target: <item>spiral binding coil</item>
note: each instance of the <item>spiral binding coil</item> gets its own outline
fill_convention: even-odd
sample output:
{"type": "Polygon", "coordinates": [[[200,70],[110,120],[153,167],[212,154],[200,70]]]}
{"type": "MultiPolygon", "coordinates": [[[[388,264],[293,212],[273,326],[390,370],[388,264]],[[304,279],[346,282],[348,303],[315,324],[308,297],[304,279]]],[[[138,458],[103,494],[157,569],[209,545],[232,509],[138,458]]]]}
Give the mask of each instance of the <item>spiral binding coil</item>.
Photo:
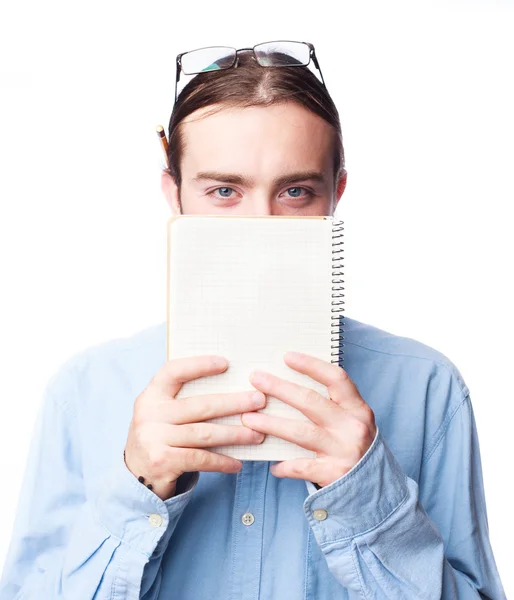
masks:
{"type": "Polygon", "coordinates": [[[332,358],[331,363],[337,363],[344,368],[344,324],[343,305],[346,303],[341,299],[346,295],[343,293],[344,287],[344,279],[341,278],[344,274],[343,270],[344,266],[343,247],[344,243],[343,239],[344,221],[334,219],[332,225],[332,301],[331,318],[332,322],[331,327],[331,342],[337,342],[331,345],[331,356],[337,358],[332,358]]]}

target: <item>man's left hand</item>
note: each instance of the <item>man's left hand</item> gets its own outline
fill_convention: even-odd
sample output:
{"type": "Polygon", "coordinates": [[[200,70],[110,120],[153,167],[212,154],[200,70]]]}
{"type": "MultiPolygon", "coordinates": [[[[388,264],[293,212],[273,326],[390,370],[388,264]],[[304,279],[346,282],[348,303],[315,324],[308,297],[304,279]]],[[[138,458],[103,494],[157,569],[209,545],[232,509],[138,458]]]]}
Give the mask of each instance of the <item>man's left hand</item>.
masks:
{"type": "Polygon", "coordinates": [[[339,366],[305,354],[289,352],[284,355],[284,362],[291,368],[310,377],[328,388],[329,399],[313,390],[261,371],[254,371],[249,380],[257,390],[275,397],[302,412],[311,422],[275,417],[257,412],[243,413],[241,419],[244,425],[254,430],[292,442],[306,449],[316,452],[316,458],[287,460],[271,465],[271,471],[274,476],[302,479],[326,486],[347,473],[362,457],[371,445],[376,435],[376,427],[373,411],[360,395],[357,388],[344,369],[339,366]]]}

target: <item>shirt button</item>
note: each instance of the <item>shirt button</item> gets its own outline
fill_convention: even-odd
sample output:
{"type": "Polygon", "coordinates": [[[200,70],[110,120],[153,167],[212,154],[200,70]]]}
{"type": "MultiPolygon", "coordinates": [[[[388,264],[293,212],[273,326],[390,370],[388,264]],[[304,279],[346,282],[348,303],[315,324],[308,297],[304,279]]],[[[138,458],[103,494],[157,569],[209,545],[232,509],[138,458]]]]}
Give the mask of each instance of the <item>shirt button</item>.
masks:
{"type": "Polygon", "coordinates": [[[252,513],[246,512],[242,517],[242,522],[244,525],[249,526],[253,524],[255,520],[255,519],[252,513]]]}
{"type": "Polygon", "coordinates": [[[328,514],[326,510],[322,509],[318,509],[313,511],[313,516],[316,520],[321,521],[325,520],[327,518],[328,514]]]}
{"type": "Polygon", "coordinates": [[[151,514],[148,518],[148,520],[151,526],[155,528],[159,527],[162,525],[163,521],[162,517],[158,514],[153,513],[155,514],[151,514]]]}

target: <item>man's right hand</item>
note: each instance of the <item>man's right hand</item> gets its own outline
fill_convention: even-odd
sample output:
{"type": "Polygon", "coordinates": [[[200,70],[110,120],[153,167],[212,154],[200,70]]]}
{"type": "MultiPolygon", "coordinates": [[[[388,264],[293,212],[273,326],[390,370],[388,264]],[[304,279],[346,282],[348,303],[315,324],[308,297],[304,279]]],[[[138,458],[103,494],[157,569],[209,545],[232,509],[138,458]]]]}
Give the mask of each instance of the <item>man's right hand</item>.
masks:
{"type": "Polygon", "coordinates": [[[266,403],[265,395],[254,390],[243,392],[175,398],[184,383],[205,376],[220,374],[228,368],[228,362],[225,358],[216,356],[200,356],[167,361],[136,400],[125,449],[125,462],[128,468],[136,477],[143,476],[146,484],[151,483],[153,491],[164,501],[175,494],[177,478],[183,473],[197,471],[211,471],[229,473],[237,473],[242,467],[241,461],[204,449],[212,446],[259,444],[264,440],[264,435],[242,425],[225,425],[202,422],[209,419],[257,410],[264,407],[266,403]]]}

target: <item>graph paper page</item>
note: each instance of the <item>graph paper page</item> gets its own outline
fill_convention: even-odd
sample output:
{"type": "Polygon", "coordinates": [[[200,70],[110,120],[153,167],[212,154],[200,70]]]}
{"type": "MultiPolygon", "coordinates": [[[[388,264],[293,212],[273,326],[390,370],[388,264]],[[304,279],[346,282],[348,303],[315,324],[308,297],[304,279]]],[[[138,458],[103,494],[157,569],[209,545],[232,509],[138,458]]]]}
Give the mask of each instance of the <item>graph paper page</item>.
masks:
{"type": "MultiPolygon", "coordinates": [[[[290,350],[306,353],[331,362],[332,219],[235,217],[185,217],[172,218],[168,224],[168,286],[167,345],[168,359],[213,354],[226,357],[230,366],[224,373],[185,383],[177,397],[252,390],[249,377],[253,370],[263,370],[329,396],[325,386],[288,367],[283,360],[284,353],[290,350]]],[[[261,460],[274,461],[314,456],[313,452],[268,434],[261,445],[221,446],[209,449],[242,460],[261,460]]],[[[298,410],[271,396],[267,396],[267,405],[261,412],[282,417],[307,420],[298,410]]],[[[240,414],[210,420],[217,423],[241,425],[240,414]]]]}

